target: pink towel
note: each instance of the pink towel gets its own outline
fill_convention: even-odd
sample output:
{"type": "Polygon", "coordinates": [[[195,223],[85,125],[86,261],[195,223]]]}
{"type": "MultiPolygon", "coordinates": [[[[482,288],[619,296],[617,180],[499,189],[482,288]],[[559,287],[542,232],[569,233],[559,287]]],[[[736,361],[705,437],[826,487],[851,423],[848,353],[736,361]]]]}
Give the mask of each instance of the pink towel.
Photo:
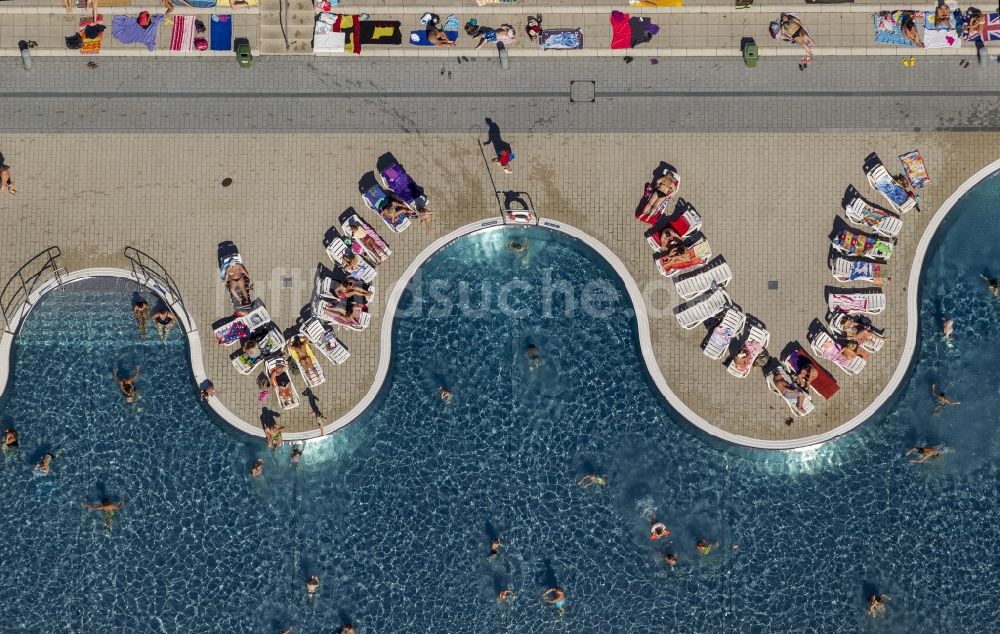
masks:
{"type": "Polygon", "coordinates": [[[185,16],[182,15],[174,17],[174,23],[171,36],[170,51],[190,51],[194,50],[195,25],[195,18],[192,16],[185,16]]]}

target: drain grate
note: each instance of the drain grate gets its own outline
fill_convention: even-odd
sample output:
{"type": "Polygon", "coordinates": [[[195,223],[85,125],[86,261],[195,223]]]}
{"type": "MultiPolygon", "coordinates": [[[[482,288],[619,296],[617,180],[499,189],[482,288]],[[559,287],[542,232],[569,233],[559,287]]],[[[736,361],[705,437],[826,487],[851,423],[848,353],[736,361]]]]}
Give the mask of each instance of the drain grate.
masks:
{"type": "Polygon", "coordinates": [[[570,99],[571,103],[593,103],[596,99],[596,81],[570,81],[570,99]]]}
{"type": "Polygon", "coordinates": [[[770,280],[767,282],[767,286],[768,290],[778,290],[779,286],[779,282],[776,280],[770,280]]]}
{"type": "Polygon", "coordinates": [[[292,288],[294,284],[293,277],[282,277],[281,280],[282,286],[285,288],[292,288]]]}

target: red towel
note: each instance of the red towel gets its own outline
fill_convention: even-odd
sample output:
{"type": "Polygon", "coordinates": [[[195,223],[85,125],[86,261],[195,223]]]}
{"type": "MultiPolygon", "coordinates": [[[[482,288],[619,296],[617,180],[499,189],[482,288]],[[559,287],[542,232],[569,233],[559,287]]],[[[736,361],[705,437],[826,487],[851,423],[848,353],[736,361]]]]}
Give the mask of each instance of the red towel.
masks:
{"type": "Polygon", "coordinates": [[[610,21],[612,28],[612,34],[611,49],[626,49],[631,47],[631,30],[629,22],[630,16],[616,10],[611,12],[610,21]]]}

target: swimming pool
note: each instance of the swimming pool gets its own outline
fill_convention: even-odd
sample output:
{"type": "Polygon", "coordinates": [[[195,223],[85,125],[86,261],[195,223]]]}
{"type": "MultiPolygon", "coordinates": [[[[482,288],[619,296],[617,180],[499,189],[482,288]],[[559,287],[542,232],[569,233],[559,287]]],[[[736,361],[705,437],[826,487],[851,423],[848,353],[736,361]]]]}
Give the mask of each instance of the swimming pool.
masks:
{"type": "Polygon", "coordinates": [[[1000,308],[978,278],[984,262],[1000,262],[1000,223],[990,202],[1000,196],[1000,178],[992,177],[961,200],[928,262],[921,299],[922,334],[918,362],[891,413],[822,448],[792,453],[753,453],[708,442],[674,419],[652,386],[641,361],[623,287],[604,262],[570,238],[533,228],[485,231],[449,245],[426,263],[402,300],[389,381],[371,411],[338,435],[308,445],[301,467],[290,467],[287,447],[277,454],[214,423],[197,399],[180,333],[139,342],[129,307],[131,289],[77,287],[50,294],[32,311],[16,341],[13,377],[1,413],[21,431],[23,446],[0,462],[6,505],[0,524],[8,554],[0,560],[6,596],[0,610],[6,630],[268,632],[295,623],[297,632],[320,632],[351,618],[362,632],[989,631],[999,615],[1000,546],[994,537],[1000,434],[996,426],[1000,308]],[[140,408],[126,408],[110,378],[113,367],[128,368],[142,362],[140,408]],[[128,498],[109,538],[98,515],[79,507],[104,495],[128,498]],[[904,449],[930,443],[950,446],[943,459],[919,467],[905,463],[904,449]],[[887,617],[875,623],[864,614],[865,597],[876,589],[892,596],[887,617]],[[555,582],[569,593],[564,618],[540,603],[538,593],[555,582]],[[935,381],[963,404],[932,416],[930,382],[935,381]],[[575,480],[587,472],[607,473],[611,484],[603,491],[582,491],[575,480]],[[941,313],[959,315],[953,348],[936,336],[941,313]],[[58,454],[49,478],[32,478],[30,465],[48,449],[58,454]],[[651,511],[673,531],[664,544],[647,538],[651,511]],[[545,362],[532,373],[521,354],[528,341],[539,345],[545,362]],[[306,603],[303,583],[308,574],[320,574],[323,588],[313,605],[306,603]],[[721,543],[709,557],[695,557],[694,542],[702,537],[721,543]],[[511,605],[497,606],[495,592],[508,585],[520,594],[511,605]],[[497,533],[506,544],[496,561],[487,560],[489,538],[497,533]],[[258,455],[266,459],[265,477],[254,481],[246,473],[258,455]],[[441,383],[454,390],[455,402],[445,406],[436,395],[441,383]],[[679,567],[669,570],[660,559],[667,548],[679,554],[679,567]],[[507,242],[526,240],[526,253],[509,252],[507,242]]]}

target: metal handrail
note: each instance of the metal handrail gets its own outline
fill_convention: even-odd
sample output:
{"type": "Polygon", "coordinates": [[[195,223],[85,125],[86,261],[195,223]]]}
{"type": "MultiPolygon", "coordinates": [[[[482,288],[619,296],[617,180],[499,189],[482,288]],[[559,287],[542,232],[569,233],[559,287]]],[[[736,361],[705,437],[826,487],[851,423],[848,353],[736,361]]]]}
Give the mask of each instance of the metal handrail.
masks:
{"type": "Polygon", "coordinates": [[[13,334],[10,328],[10,319],[22,305],[31,305],[30,296],[41,283],[49,281],[50,277],[42,277],[46,272],[51,271],[56,280],[56,287],[61,284],[60,275],[62,270],[58,265],[57,259],[62,255],[58,246],[50,246],[23,264],[7,282],[0,292],[0,312],[3,316],[5,323],[5,332],[13,334]],[[33,265],[39,267],[32,273],[25,276],[25,271],[33,265]],[[43,258],[44,262],[40,266],[35,262],[43,258]],[[7,298],[10,290],[11,296],[7,298]]]}
{"type": "Polygon", "coordinates": [[[130,263],[133,276],[140,285],[149,285],[167,301],[180,307],[186,319],[182,320],[182,326],[187,333],[194,332],[197,328],[189,328],[193,321],[179,290],[171,275],[167,271],[156,259],[135,247],[127,246],[124,250],[123,255],[130,263]]]}

